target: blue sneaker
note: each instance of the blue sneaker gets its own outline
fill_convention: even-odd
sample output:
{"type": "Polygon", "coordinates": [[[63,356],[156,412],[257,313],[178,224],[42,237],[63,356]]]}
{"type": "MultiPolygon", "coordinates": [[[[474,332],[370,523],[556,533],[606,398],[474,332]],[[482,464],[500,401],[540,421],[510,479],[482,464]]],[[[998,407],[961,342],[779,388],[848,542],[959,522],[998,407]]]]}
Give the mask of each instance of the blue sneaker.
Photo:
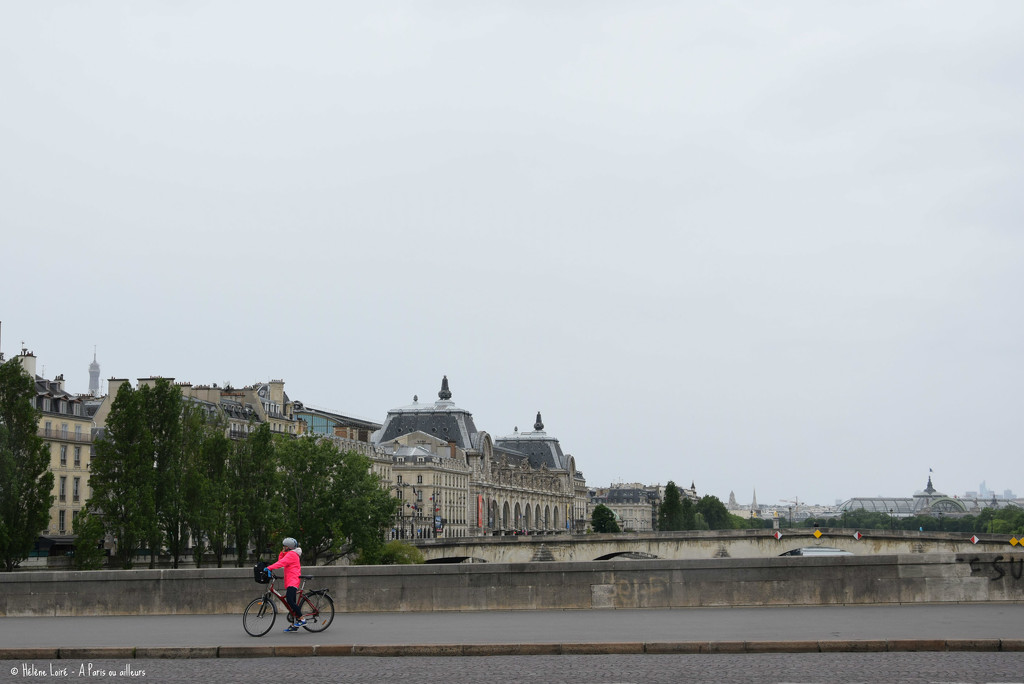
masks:
{"type": "Polygon", "coordinates": [[[297,631],[298,628],[306,625],[307,623],[305,619],[299,619],[292,624],[296,631],[297,631]]]}
{"type": "Polygon", "coordinates": [[[298,632],[299,628],[297,625],[293,624],[288,627],[284,630],[285,633],[296,632],[298,632]]]}

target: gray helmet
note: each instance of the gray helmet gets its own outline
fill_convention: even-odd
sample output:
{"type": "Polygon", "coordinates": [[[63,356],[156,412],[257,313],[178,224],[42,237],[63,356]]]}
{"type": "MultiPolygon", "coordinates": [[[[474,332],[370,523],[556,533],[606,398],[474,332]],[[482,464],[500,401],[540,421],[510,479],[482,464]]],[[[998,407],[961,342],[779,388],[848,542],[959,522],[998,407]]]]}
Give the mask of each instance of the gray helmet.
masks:
{"type": "Polygon", "coordinates": [[[287,537],[282,541],[282,546],[289,549],[295,549],[298,545],[296,540],[291,537],[287,537]]]}

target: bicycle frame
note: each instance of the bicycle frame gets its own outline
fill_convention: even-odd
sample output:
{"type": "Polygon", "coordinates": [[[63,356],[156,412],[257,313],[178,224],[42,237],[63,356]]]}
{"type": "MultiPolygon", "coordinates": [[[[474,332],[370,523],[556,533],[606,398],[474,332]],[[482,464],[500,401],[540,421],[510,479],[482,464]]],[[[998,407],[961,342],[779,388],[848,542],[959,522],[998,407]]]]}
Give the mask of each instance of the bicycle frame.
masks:
{"type": "MultiPolygon", "coordinates": [[[[301,619],[302,615],[295,615],[287,601],[286,594],[279,593],[274,587],[275,582],[279,579],[283,579],[273,574],[272,579],[264,596],[265,600],[269,601],[271,595],[276,596],[277,598],[286,609],[288,616],[292,619],[301,619]]],[[[305,595],[305,585],[309,576],[300,575],[301,584],[296,595],[296,604],[302,607],[302,600],[305,595]]],[[[314,608],[315,612],[310,615],[314,616],[320,615],[314,608]]],[[[312,593],[323,592],[327,590],[324,589],[312,593]]]]}

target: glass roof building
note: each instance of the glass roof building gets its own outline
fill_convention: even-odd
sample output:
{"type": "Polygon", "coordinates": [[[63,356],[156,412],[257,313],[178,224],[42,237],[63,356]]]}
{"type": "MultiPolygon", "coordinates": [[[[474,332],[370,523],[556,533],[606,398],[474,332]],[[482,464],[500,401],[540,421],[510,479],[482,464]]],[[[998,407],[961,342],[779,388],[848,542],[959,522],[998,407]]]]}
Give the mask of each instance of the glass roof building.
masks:
{"type": "Polygon", "coordinates": [[[935,489],[929,476],[927,486],[924,491],[916,493],[911,497],[861,497],[851,498],[839,505],[839,511],[865,510],[871,512],[883,513],[899,517],[910,517],[921,514],[927,515],[941,512],[945,514],[963,514],[968,512],[966,504],[962,501],[939,492],[935,489]]]}

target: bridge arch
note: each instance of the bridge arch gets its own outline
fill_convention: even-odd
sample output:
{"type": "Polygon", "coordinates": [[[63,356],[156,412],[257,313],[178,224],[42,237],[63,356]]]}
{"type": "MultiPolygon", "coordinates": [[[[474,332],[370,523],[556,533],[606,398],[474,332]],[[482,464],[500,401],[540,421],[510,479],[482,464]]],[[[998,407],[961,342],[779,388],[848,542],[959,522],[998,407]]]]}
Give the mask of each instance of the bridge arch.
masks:
{"type": "Polygon", "coordinates": [[[659,556],[647,553],[634,551],[618,551],[600,556],[594,559],[596,561],[610,560],[615,558],[636,559],[658,559],[659,556]]]}

